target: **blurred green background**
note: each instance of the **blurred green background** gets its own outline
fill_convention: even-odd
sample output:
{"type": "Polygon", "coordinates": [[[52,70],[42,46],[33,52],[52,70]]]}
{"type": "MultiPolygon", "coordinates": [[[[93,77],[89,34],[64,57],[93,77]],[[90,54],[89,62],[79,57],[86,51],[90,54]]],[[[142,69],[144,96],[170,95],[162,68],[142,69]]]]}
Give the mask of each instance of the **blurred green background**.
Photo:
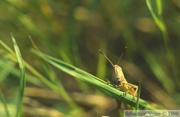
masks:
{"type": "MultiPolygon", "coordinates": [[[[112,67],[98,51],[100,48],[110,59],[116,65],[124,48],[127,47],[127,49],[120,61],[120,65],[124,72],[126,78],[129,82],[137,85],[141,84],[141,98],[153,104],[155,108],[180,109],[180,61],[180,56],[179,52],[180,48],[180,2],[177,0],[158,0],[160,4],[156,2],[151,3],[154,14],[161,20],[154,19],[144,0],[135,1],[125,0],[104,1],[94,0],[68,0],[64,1],[46,0],[0,0],[0,39],[12,49],[11,32],[16,39],[22,53],[23,58],[35,69],[50,81],[54,78],[60,83],[78,109],[86,114],[82,116],[104,116],[102,115],[116,116],[120,113],[115,100],[110,97],[103,94],[90,85],[77,81],[72,77],[50,66],[43,62],[30,51],[32,45],[29,36],[30,36],[38,48],[43,52],[63,60],[105,80],[111,80],[112,67]]],[[[30,71],[27,70],[27,86],[24,99],[24,116],[53,116],[53,114],[58,114],[55,116],[66,116],[77,115],[72,112],[72,109],[62,97],[52,90],[30,71]]],[[[1,56],[0,73],[0,87],[10,107],[16,104],[16,100],[19,84],[19,69],[15,63],[6,58],[7,53],[4,48],[0,47],[1,56]]]]}

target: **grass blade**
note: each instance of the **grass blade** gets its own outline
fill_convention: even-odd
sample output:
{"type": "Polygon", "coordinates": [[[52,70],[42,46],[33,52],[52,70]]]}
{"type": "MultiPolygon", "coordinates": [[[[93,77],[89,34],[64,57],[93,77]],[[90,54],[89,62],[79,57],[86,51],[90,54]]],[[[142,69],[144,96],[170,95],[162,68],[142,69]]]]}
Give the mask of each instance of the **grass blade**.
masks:
{"type": "MultiPolygon", "coordinates": [[[[72,76],[73,76],[79,80],[80,80],[86,83],[90,84],[94,86],[98,89],[102,91],[103,93],[107,94],[116,99],[123,102],[128,104],[132,106],[136,106],[136,101],[132,100],[132,95],[128,94],[127,93],[126,97],[121,96],[122,93],[123,95],[123,92],[115,88],[110,85],[106,85],[108,84],[103,80],[84,71],[74,66],[60,60],[47,55],[37,51],[33,50],[33,54],[34,53],[52,65],[65,72],[72,76]]],[[[139,107],[145,109],[155,109],[145,101],[141,99],[139,99],[139,107]]]]}
{"type": "Polygon", "coordinates": [[[174,76],[176,81],[177,81],[177,85],[179,85],[180,87],[180,83],[178,81],[179,77],[178,76],[178,70],[177,72],[178,67],[175,61],[176,61],[174,52],[171,44],[170,41],[168,34],[167,29],[165,25],[165,23],[163,19],[162,12],[163,12],[162,8],[163,10],[162,5],[162,0],[156,0],[156,9],[157,9],[156,13],[154,9],[153,11],[153,5],[150,3],[153,1],[149,0],[146,0],[146,2],[148,9],[149,9],[152,16],[156,24],[162,33],[162,34],[164,41],[165,46],[167,51],[167,56],[169,63],[170,61],[171,66],[170,66],[172,70],[171,72],[172,72],[174,76]]]}
{"type": "Polygon", "coordinates": [[[25,71],[25,67],[24,66],[22,57],[18,46],[14,37],[13,36],[12,34],[12,39],[15,51],[19,65],[20,69],[21,76],[20,77],[20,84],[19,95],[17,103],[16,113],[16,117],[21,117],[22,113],[22,102],[24,94],[24,91],[26,86],[25,71]]]}

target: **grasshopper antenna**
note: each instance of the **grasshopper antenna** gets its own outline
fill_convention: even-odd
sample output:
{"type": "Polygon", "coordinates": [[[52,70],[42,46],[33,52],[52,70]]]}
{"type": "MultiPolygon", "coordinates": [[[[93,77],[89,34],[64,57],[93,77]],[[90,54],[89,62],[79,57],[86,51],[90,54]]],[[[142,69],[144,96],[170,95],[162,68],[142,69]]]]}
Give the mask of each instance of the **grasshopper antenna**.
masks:
{"type": "Polygon", "coordinates": [[[114,67],[114,65],[108,57],[99,49],[97,50],[108,60],[113,67],[114,67]]]}
{"type": "Polygon", "coordinates": [[[118,66],[119,64],[119,63],[124,53],[127,49],[127,47],[125,47],[120,56],[118,62],[118,66]]]}

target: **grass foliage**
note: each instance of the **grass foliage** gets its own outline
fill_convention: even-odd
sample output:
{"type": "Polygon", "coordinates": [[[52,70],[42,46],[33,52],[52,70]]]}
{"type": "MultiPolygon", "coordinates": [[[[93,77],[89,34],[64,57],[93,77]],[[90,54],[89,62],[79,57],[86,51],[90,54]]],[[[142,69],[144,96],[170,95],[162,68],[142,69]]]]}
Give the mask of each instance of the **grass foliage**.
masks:
{"type": "Polygon", "coordinates": [[[10,0],[8,1],[0,1],[0,20],[1,24],[0,41],[0,107],[3,111],[0,110],[0,117],[18,117],[30,115],[30,116],[47,117],[59,116],[64,117],[80,116],[84,117],[105,116],[123,116],[123,108],[119,108],[116,99],[137,109],[170,109],[174,110],[180,108],[180,82],[179,75],[180,64],[179,62],[180,56],[179,51],[180,47],[179,20],[178,0],[169,1],[165,0],[126,1],[122,0],[114,1],[99,1],[95,0],[89,1],[83,1],[79,0],[71,1],[24,1],[10,0]],[[128,82],[135,84],[139,84],[140,89],[136,100],[132,100],[132,95],[122,96],[123,92],[105,81],[112,80],[111,67],[103,56],[98,53],[98,49],[101,49],[113,62],[118,60],[120,54],[124,47],[129,47],[120,60],[120,65],[128,82]],[[13,33],[11,42],[10,35],[11,31],[13,33]]]}

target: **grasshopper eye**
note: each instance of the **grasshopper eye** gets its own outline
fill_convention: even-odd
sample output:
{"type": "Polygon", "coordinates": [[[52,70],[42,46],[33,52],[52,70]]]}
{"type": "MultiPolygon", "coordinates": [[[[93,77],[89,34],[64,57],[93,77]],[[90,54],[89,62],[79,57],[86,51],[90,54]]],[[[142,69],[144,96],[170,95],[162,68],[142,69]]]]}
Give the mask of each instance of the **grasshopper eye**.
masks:
{"type": "Polygon", "coordinates": [[[120,85],[121,84],[121,80],[120,79],[116,79],[116,83],[115,81],[116,85],[120,85]]]}

